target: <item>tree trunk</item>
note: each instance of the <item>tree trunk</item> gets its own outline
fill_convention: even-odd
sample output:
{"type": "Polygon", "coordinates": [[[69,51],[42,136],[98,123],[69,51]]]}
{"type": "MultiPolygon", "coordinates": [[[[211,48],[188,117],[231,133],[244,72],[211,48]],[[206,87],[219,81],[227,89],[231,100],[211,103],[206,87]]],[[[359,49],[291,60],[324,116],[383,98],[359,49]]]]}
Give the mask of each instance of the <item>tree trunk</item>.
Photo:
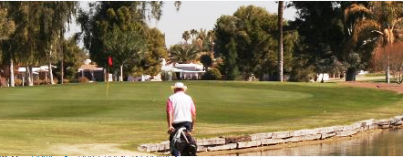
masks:
{"type": "Polygon", "coordinates": [[[325,76],[323,72],[322,75],[321,83],[324,83],[324,76],[325,76]]]}
{"type": "Polygon", "coordinates": [[[15,86],[14,74],[13,61],[12,57],[11,56],[10,63],[10,86],[13,87],[15,86]]]}
{"type": "Polygon", "coordinates": [[[26,68],[26,72],[28,75],[28,84],[29,86],[33,86],[34,84],[33,85],[33,80],[32,75],[34,75],[30,72],[32,72],[31,66],[27,66],[26,68]]]}
{"type": "Polygon", "coordinates": [[[390,81],[390,68],[389,63],[386,68],[386,73],[385,71],[386,79],[386,83],[388,83],[389,85],[390,81]]]}
{"type": "MultiPolygon", "coordinates": [[[[63,84],[64,76],[64,63],[63,65],[64,60],[63,45],[60,45],[61,57],[61,79],[60,84],[63,84]]],[[[60,40],[62,41],[64,37],[63,36],[63,27],[60,32],[60,40]]]]}
{"type": "Polygon", "coordinates": [[[24,88],[25,84],[26,71],[22,77],[22,85],[24,88]]]}
{"type": "Polygon", "coordinates": [[[120,72],[119,81],[121,81],[122,83],[123,79],[123,63],[120,67],[120,72]]]}
{"type": "Polygon", "coordinates": [[[48,68],[50,80],[51,85],[53,85],[54,84],[52,70],[52,69],[51,65],[52,67],[51,62],[49,62],[49,68],[48,68]]]}
{"type": "Polygon", "coordinates": [[[282,82],[283,82],[283,22],[283,15],[284,5],[284,1],[279,1],[278,8],[278,24],[279,32],[278,49],[278,73],[279,81],[282,82]]]}
{"type": "Polygon", "coordinates": [[[346,81],[356,81],[356,70],[353,68],[348,68],[346,72],[346,76],[344,77],[346,77],[346,81]]]}
{"type": "Polygon", "coordinates": [[[49,67],[48,68],[50,80],[50,84],[53,85],[54,83],[52,69],[51,61],[52,53],[52,46],[51,44],[51,48],[49,52],[49,67]]]}
{"type": "Polygon", "coordinates": [[[387,66],[385,70],[386,79],[386,83],[388,83],[389,85],[390,81],[390,65],[389,58],[390,60],[389,55],[389,53],[387,53],[387,65],[385,66],[387,66]]]}

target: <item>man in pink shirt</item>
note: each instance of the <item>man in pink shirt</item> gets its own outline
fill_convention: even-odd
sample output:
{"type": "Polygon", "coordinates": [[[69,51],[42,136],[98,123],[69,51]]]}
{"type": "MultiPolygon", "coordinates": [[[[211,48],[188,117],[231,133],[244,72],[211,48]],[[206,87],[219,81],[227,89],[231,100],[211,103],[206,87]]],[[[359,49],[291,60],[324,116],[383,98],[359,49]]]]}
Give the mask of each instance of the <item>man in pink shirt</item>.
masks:
{"type": "MultiPolygon", "coordinates": [[[[192,131],[195,125],[196,119],[196,110],[195,105],[192,99],[189,95],[185,94],[185,92],[187,88],[183,83],[179,82],[178,81],[175,85],[171,87],[173,89],[174,93],[174,94],[169,97],[167,101],[166,108],[168,128],[168,132],[170,135],[170,139],[171,143],[172,141],[173,136],[178,129],[182,127],[185,127],[188,132],[192,131]]],[[[172,155],[176,156],[181,155],[176,151],[171,151],[172,155]]]]}

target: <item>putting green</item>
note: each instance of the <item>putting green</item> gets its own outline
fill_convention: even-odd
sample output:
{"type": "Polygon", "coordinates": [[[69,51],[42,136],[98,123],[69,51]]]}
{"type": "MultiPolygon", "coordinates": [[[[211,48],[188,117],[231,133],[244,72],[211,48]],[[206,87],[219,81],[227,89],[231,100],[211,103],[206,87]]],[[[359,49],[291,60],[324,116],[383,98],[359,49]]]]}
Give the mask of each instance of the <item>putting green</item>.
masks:
{"type": "MultiPolygon", "coordinates": [[[[174,82],[138,82],[134,83],[110,83],[109,94],[106,98],[106,84],[102,83],[90,84],[80,84],[28,87],[4,88],[0,89],[0,140],[8,145],[0,145],[0,154],[9,155],[67,155],[65,154],[58,154],[49,150],[53,145],[65,144],[116,143],[127,149],[136,150],[138,144],[163,141],[167,139],[166,129],[165,102],[168,96],[172,94],[170,87],[174,82]]],[[[384,118],[403,114],[402,96],[391,92],[340,86],[336,84],[283,83],[261,82],[228,82],[206,81],[188,81],[184,83],[189,87],[187,93],[192,96],[196,104],[198,116],[195,134],[196,138],[238,134],[245,134],[270,131],[287,130],[345,124],[359,120],[373,118],[384,118]]]]}

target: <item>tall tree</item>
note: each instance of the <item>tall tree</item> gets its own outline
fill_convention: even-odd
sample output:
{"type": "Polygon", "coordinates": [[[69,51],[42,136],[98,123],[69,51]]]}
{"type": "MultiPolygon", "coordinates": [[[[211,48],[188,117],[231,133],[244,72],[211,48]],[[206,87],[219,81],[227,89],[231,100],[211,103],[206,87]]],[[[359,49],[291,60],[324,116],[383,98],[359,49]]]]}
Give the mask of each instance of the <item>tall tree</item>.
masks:
{"type": "Polygon", "coordinates": [[[79,41],[77,35],[75,35],[67,40],[63,40],[61,44],[62,45],[63,53],[58,53],[58,58],[63,58],[63,60],[59,59],[58,59],[56,63],[57,69],[56,67],[55,77],[60,78],[62,78],[61,75],[63,71],[63,82],[68,81],[74,81],[76,78],[76,74],[78,70],[82,64],[84,60],[88,58],[88,57],[84,51],[84,50],[79,47],[78,44],[79,41]],[[62,63],[63,61],[63,67],[62,65],[61,67],[62,63]],[[64,68],[63,70],[60,68],[64,68]],[[64,56],[59,56],[62,55],[64,56]]]}
{"type": "MultiPolygon", "coordinates": [[[[15,25],[14,21],[11,20],[8,15],[8,11],[6,7],[4,6],[0,6],[0,44],[2,45],[6,45],[4,44],[9,38],[9,36],[13,33],[15,29],[15,25]]],[[[5,46],[6,47],[2,46],[3,48],[0,52],[0,62],[5,63],[7,63],[9,60],[10,70],[10,86],[13,87],[14,87],[14,71],[13,60],[14,60],[11,52],[10,51],[9,47],[5,46]]],[[[0,75],[0,81],[1,79],[1,73],[0,75]]]]}
{"type": "Polygon", "coordinates": [[[112,32],[106,34],[104,41],[105,44],[108,49],[108,50],[113,52],[113,58],[117,61],[114,63],[119,65],[120,72],[119,81],[123,81],[123,66],[129,62],[131,60],[139,59],[140,54],[145,52],[146,50],[146,41],[144,40],[144,36],[142,35],[140,31],[123,31],[119,29],[116,25],[114,29],[112,32]]]}
{"type": "Polygon", "coordinates": [[[40,25],[41,27],[40,18],[43,10],[42,8],[43,2],[9,2],[8,4],[10,16],[15,22],[16,26],[15,32],[11,35],[7,46],[11,48],[12,55],[18,62],[26,66],[26,74],[28,74],[28,82],[29,86],[33,86],[33,81],[32,66],[38,64],[39,59],[43,59],[43,56],[39,53],[41,49],[40,30],[41,32],[40,25]]]}
{"type": "Polygon", "coordinates": [[[26,74],[28,74],[28,85],[33,86],[32,66],[47,62],[49,63],[51,45],[60,34],[64,34],[64,28],[66,23],[71,19],[71,15],[74,14],[76,2],[8,2],[4,3],[9,8],[10,18],[15,21],[16,29],[15,33],[13,33],[7,43],[9,48],[10,48],[14,59],[18,59],[18,63],[24,64],[26,67],[26,74]]]}
{"type": "MultiPolygon", "coordinates": [[[[58,59],[63,59],[63,57],[59,58],[55,56],[62,56],[63,51],[61,43],[63,43],[64,38],[64,34],[67,29],[64,28],[71,23],[72,17],[76,15],[77,6],[78,2],[71,2],[64,1],[60,2],[43,2],[42,7],[43,12],[40,17],[41,29],[42,51],[43,55],[48,57],[49,67],[49,72],[51,84],[54,84],[53,77],[52,67],[52,63],[58,59]],[[56,48],[52,50],[53,46],[56,48]],[[59,45],[55,44],[59,43],[59,45]]],[[[63,80],[63,68],[62,66],[61,71],[62,75],[61,76],[61,80],[63,80]]],[[[60,81],[61,85],[64,81],[60,81]]]]}
{"type": "MultiPolygon", "coordinates": [[[[91,9],[87,12],[80,10],[79,13],[78,21],[81,25],[83,31],[83,35],[84,45],[89,51],[91,59],[92,60],[99,64],[98,65],[107,68],[107,59],[109,55],[113,55],[108,53],[106,46],[104,42],[104,37],[107,33],[112,31],[115,25],[119,26],[120,29],[124,31],[127,30],[132,30],[131,25],[135,24],[136,25],[141,24],[144,30],[147,26],[146,24],[148,19],[156,19],[157,21],[161,18],[162,14],[162,10],[163,2],[159,1],[149,2],[151,1],[132,1],[128,2],[101,2],[91,3],[91,9]],[[118,10],[123,7],[127,9],[123,9],[119,12],[118,10]]],[[[175,2],[175,5],[178,9],[181,3],[179,2],[175,2]]],[[[117,67],[113,68],[117,70],[117,67]]]]}
{"type": "MultiPolygon", "coordinates": [[[[233,59],[228,60],[225,58],[230,56],[229,47],[235,47],[235,52],[237,57],[235,65],[246,81],[252,75],[262,79],[265,74],[275,75],[278,76],[277,58],[278,42],[278,27],[277,22],[278,18],[276,14],[271,14],[264,9],[264,8],[252,6],[242,6],[235,12],[233,16],[223,16],[218,19],[214,30],[216,38],[214,42],[216,46],[217,57],[221,57],[224,62],[221,73],[225,76],[229,73],[226,70],[228,65],[224,63],[233,59]]],[[[290,36],[297,35],[291,31],[286,33],[284,38],[289,39],[294,39],[289,37],[290,36]]],[[[292,50],[288,51],[284,51],[284,56],[292,56],[292,50]]],[[[284,57],[284,59],[293,59],[291,57],[284,57]]],[[[283,69],[291,70],[290,66],[283,69]]],[[[288,44],[293,44],[293,42],[285,42],[288,44]]],[[[284,61],[291,63],[291,60],[289,61],[284,61]]]]}
{"type": "Polygon", "coordinates": [[[159,30],[155,28],[152,28],[147,31],[146,35],[147,45],[147,49],[146,54],[142,57],[140,62],[135,65],[136,69],[132,71],[141,72],[148,75],[153,76],[154,76],[158,75],[161,71],[161,66],[162,68],[161,61],[163,59],[167,59],[167,51],[165,45],[165,35],[159,30]]]}
{"type": "Polygon", "coordinates": [[[205,71],[207,72],[209,67],[213,65],[213,60],[210,54],[207,53],[200,56],[200,61],[203,65],[203,67],[204,71],[205,71]]]}
{"type": "MultiPolygon", "coordinates": [[[[403,25],[402,21],[403,21],[403,2],[391,2],[384,1],[380,2],[369,2],[368,5],[356,4],[354,3],[345,9],[345,14],[347,21],[351,16],[359,14],[365,18],[356,18],[356,23],[352,29],[355,32],[354,41],[360,45],[370,45],[369,49],[372,53],[378,47],[386,47],[393,44],[396,40],[396,29],[401,28],[403,25]]],[[[390,58],[389,53],[385,53],[387,51],[375,51],[378,53],[384,53],[385,64],[383,65],[385,69],[386,78],[386,82],[389,83],[390,81],[390,64],[389,62],[390,58]]]]}
{"type": "Polygon", "coordinates": [[[328,63],[321,61],[327,60],[334,56],[341,61],[343,61],[343,51],[344,29],[341,17],[342,17],[342,13],[339,2],[322,2],[312,2],[294,1],[287,6],[294,6],[297,10],[297,19],[289,24],[298,30],[299,40],[299,46],[296,56],[299,56],[299,63],[305,62],[305,67],[313,67],[317,74],[322,73],[322,71],[325,67],[321,68],[322,64],[317,64],[317,62],[328,63]]]}
{"type": "Polygon", "coordinates": [[[279,1],[278,4],[278,26],[279,30],[278,47],[278,80],[281,82],[283,82],[284,77],[283,76],[283,17],[284,5],[284,1],[279,1]]]}
{"type": "Polygon", "coordinates": [[[231,80],[234,80],[239,74],[237,62],[236,42],[234,41],[236,37],[236,33],[238,29],[236,25],[238,18],[233,16],[225,15],[224,15],[217,19],[214,30],[216,38],[215,42],[217,47],[216,51],[218,52],[216,57],[220,57],[223,61],[220,65],[220,70],[223,75],[224,73],[225,79],[231,80]]]}

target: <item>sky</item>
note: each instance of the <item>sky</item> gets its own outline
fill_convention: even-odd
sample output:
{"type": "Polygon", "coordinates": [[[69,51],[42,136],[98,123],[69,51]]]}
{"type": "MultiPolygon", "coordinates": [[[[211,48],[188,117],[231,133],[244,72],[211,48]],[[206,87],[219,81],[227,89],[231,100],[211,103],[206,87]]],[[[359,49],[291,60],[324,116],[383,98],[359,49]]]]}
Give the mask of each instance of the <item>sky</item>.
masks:
{"type": "MultiPolygon", "coordinates": [[[[156,27],[163,33],[165,33],[166,45],[168,48],[172,45],[183,42],[182,35],[184,31],[194,29],[198,30],[202,29],[211,30],[213,29],[216,21],[220,16],[225,15],[232,15],[238,8],[242,6],[253,5],[265,8],[268,12],[273,13],[277,13],[278,5],[275,1],[181,1],[182,3],[178,12],[174,5],[174,1],[165,1],[162,11],[162,16],[159,22],[154,21],[150,21],[149,24],[150,27],[156,27]]],[[[289,20],[295,19],[296,14],[296,10],[293,8],[286,8],[284,11],[284,19],[289,20]]],[[[70,31],[64,36],[68,37],[75,32],[81,31],[80,27],[74,23],[70,25],[70,31]]],[[[89,2],[80,2],[80,7],[88,8],[86,4],[89,2]]]]}

